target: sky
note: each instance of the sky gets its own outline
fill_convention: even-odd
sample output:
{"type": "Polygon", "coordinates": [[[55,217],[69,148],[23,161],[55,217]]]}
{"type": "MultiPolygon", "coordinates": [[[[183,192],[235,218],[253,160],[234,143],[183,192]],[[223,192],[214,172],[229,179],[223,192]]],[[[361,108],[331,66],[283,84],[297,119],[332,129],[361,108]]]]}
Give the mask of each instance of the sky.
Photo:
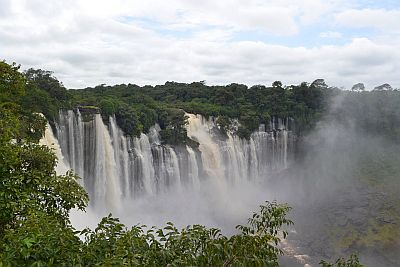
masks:
{"type": "Polygon", "coordinates": [[[204,81],[209,85],[223,85],[233,83],[269,85],[278,79],[287,85],[313,81],[320,78],[324,79],[328,85],[349,88],[354,84],[362,82],[370,89],[387,82],[395,88],[400,88],[400,0],[365,1],[353,0],[170,0],[111,0],[0,0],[0,60],[21,64],[21,69],[36,68],[53,71],[55,76],[68,88],[80,88],[102,84],[109,85],[127,83],[142,85],[163,84],[167,81],[185,82],[204,81]]]}

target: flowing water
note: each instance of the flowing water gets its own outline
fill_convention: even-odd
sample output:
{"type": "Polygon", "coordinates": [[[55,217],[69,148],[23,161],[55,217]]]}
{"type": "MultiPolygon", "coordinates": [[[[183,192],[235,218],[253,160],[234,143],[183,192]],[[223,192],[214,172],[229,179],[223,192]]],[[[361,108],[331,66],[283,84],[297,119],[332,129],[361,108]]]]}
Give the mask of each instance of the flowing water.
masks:
{"type": "Polygon", "coordinates": [[[115,118],[110,116],[106,125],[100,114],[91,114],[83,116],[77,111],[60,111],[59,123],[57,125],[57,141],[49,127],[46,133],[46,139],[52,137],[54,143],[59,143],[60,148],[56,150],[60,158],[64,158],[66,166],[70,166],[83,180],[84,185],[89,193],[92,207],[111,211],[118,210],[122,201],[139,199],[147,195],[158,195],[172,190],[178,192],[188,188],[199,189],[205,180],[213,180],[222,186],[237,183],[241,181],[254,181],[266,179],[274,173],[286,168],[292,155],[293,145],[293,136],[288,129],[289,121],[273,120],[267,128],[262,125],[258,131],[254,132],[249,140],[241,139],[229,133],[225,136],[221,135],[212,119],[207,120],[199,115],[188,114],[188,136],[199,143],[199,147],[161,145],[158,124],[151,128],[149,134],[143,134],[139,137],[131,137],[125,136],[121,129],[117,126],[115,118]]]}

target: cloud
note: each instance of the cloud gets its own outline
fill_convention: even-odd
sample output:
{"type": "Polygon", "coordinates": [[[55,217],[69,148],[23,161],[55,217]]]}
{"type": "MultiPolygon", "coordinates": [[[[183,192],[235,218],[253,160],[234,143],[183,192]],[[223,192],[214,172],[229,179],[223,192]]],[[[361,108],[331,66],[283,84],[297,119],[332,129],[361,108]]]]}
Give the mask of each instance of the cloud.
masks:
{"type": "Polygon", "coordinates": [[[367,28],[374,28],[384,32],[393,32],[400,33],[400,10],[371,9],[359,9],[361,10],[353,9],[349,9],[351,10],[346,10],[336,15],[336,21],[338,24],[350,27],[367,28]]]}
{"type": "MultiPolygon", "coordinates": [[[[284,38],[302,38],[302,27],[310,27],[308,23],[317,23],[326,12],[337,10],[343,1],[332,1],[325,2],[314,0],[302,1],[286,0],[269,2],[253,0],[247,2],[230,0],[214,1],[185,1],[181,0],[161,1],[129,1],[125,0],[105,1],[54,0],[49,3],[41,0],[20,0],[8,1],[0,0],[1,4],[6,3],[8,17],[0,17],[0,58],[21,63],[23,68],[40,68],[54,71],[56,76],[68,87],[77,88],[105,83],[110,84],[120,83],[157,84],[172,80],[184,82],[206,80],[208,84],[245,83],[249,85],[258,84],[270,84],[277,79],[288,85],[323,78],[331,85],[351,87],[355,82],[363,81],[370,88],[386,82],[400,88],[400,80],[397,74],[400,58],[396,43],[388,44],[372,38],[353,38],[342,44],[306,47],[267,43],[270,37],[278,35],[284,38]],[[236,32],[247,32],[265,33],[266,40],[238,41],[233,38],[236,32]],[[315,13],[311,7],[316,7],[315,13]]],[[[338,32],[326,30],[321,32],[321,37],[330,38],[341,36],[338,32]]]]}
{"type": "Polygon", "coordinates": [[[0,16],[4,17],[9,15],[11,12],[10,5],[10,1],[8,0],[0,0],[0,8],[1,6],[0,12],[0,16]]]}

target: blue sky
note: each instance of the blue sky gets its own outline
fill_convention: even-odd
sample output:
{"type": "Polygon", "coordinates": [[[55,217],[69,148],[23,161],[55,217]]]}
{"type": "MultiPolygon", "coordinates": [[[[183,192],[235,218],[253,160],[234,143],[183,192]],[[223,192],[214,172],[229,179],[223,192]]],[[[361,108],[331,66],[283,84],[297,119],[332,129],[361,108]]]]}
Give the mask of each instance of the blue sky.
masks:
{"type": "Polygon", "coordinates": [[[16,61],[24,68],[34,67],[50,70],[69,88],[77,88],[105,83],[110,84],[120,83],[157,84],[173,81],[186,82],[206,80],[207,84],[226,84],[234,82],[249,84],[268,84],[279,79],[285,84],[293,84],[323,78],[331,85],[348,88],[353,84],[363,81],[369,89],[386,82],[400,88],[399,68],[400,62],[400,2],[392,0],[375,1],[339,0],[249,0],[245,1],[233,0],[172,0],[168,1],[154,0],[141,1],[133,0],[96,1],[60,0],[49,1],[39,0],[0,0],[0,58],[9,62],[16,61]]]}

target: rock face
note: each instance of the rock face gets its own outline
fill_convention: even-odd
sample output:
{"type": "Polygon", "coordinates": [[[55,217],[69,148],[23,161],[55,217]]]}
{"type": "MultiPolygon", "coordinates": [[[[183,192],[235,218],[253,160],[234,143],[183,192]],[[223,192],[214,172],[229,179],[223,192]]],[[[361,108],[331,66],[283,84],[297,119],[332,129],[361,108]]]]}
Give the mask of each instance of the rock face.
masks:
{"type": "Polygon", "coordinates": [[[100,108],[93,106],[81,106],[77,107],[77,108],[81,114],[100,114],[100,108]]]}
{"type": "Polygon", "coordinates": [[[300,247],[300,250],[307,254],[314,260],[313,264],[318,265],[317,259],[322,259],[333,260],[338,257],[350,255],[356,251],[367,266],[382,266],[393,267],[397,266],[400,261],[400,256],[394,253],[400,246],[399,237],[400,233],[399,229],[400,225],[400,208],[391,197],[384,193],[374,191],[366,187],[355,190],[343,191],[334,198],[327,199],[323,202],[315,203],[315,205],[303,206],[295,206],[293,210],[296,230],[296,234],[289,235],[289,242],[295,244],[300,247]],[[309,218],[313,218],[311,222],[309,218]]]}
{"type": "Polygon", "coordinates": [[[87,122],[93,121],[95,117],[96,114],[100,114],[101,111],[100,108],[93,106],[78,106],[76,110],[80,115],[82,119],[82,121],[87,122]]]}

